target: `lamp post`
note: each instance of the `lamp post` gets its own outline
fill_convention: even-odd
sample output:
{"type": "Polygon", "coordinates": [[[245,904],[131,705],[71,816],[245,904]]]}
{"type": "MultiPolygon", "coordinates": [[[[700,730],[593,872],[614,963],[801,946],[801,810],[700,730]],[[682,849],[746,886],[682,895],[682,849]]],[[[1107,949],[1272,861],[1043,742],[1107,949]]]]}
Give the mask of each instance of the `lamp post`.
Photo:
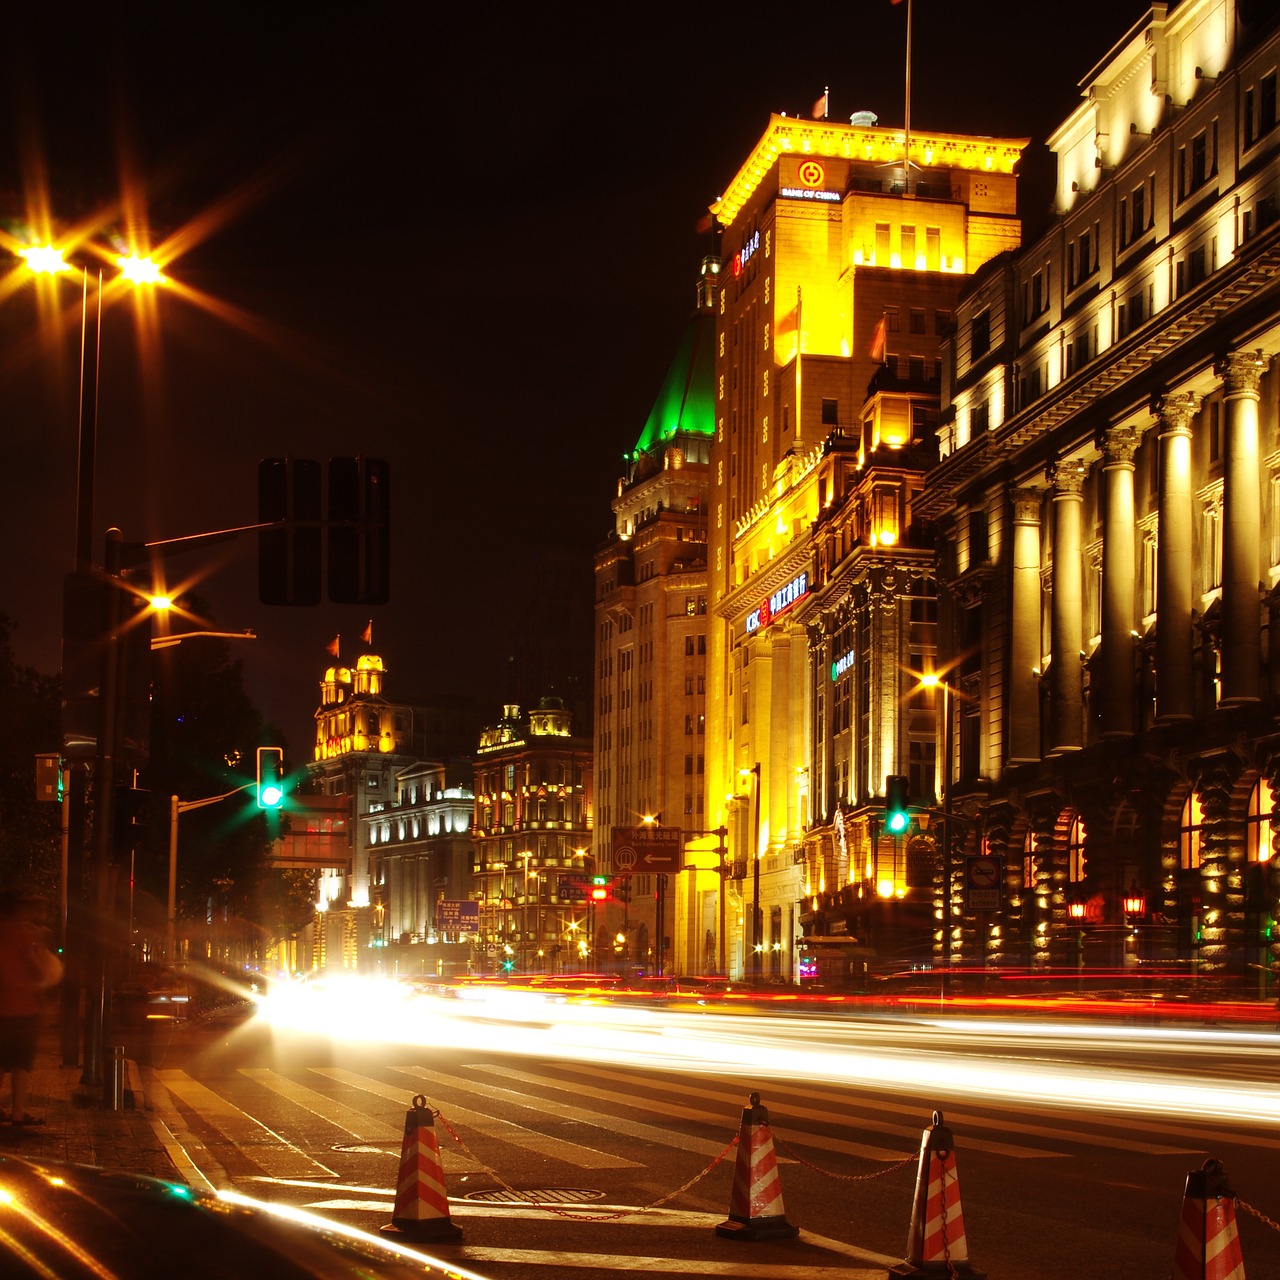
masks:
{"type": "Polygon", "coordinates": [[[952,870],[951,866],[952,822],[952,751],[951,690],[948,682],[936,673],[927,673],[920,678],[922,687],[942,690],[943,749],[942,786],[943,815],[942,848],[942,958],[944,966],[943,984],[949,985],[952,957],[951,947],[952,939],[952,870]]]}
{"type": "Polygon", "coordinates": [[[1077,979],[1077,988],[1083,990],[1084,952],[1084,924],[1086,916],[1086,904],[1078,900],[1072,900],[1068,905],[1068,916],[1076,927],[1077,979]]]}
{"type": "Polygon", "coordinates": [[[522,909],[522,934],[518,960],[524,971],[528,971],[528,964],[526,960],[529,930],[529,898],[530,876],[530,861],[533,856],[532,851],[525,851],[518,855],[524,861],[524,887],[522,909]]]}
{"type": "MultiPolygon", "coordinates": [[[[74,1065],[78,1058],[76,1028],[82,993],[88,984],[90,998],[85,1005],[83,1083],[94,1087],[100,1083],[103,1024],[109,1010],[105,952],[95,943],[91,953],[85,924],[84,877],[86,854],[88,774],[92,760],[83,749],[67,776],[60,930],[69,964],[61,995],[60,1044],[63,1065],[74,1065]]],[[[63,674],[66,679],[68,654],[76,642],[70,634],[68,600],[92,572],[94,490],[102,320],[103,278],[99,268],[92,345],[90,336],[89,271],[82,265],[80,358],[74,547],[74,570],[65,583],[62,641],[63,674]]],[[[98,772],[94,811],[95,855],[106,859],[110,856],[111,805],[114,777],[101,771],[104,765],[114,766],[113,721],[107,719],[108,701],[114,699],[114,644],[109,634],[107,665],[100,687],[97,751],[93,763],[98,772]]],[[[19,252],[31,274],[53,278],[72,269],[62,250],[49,243],[25,248],[19,252]]],[[[125,280],[134,285],[162,283],[164,278],[150,261],[134,256],[116,259],[125,280]]],[[[110,886],[109,870],[104,861],[95,878],[97,908],[105,917],[110,886]]],[[[65,752],[68,724],[63,724],[63,747],[65,752]]],[[[116,623],[109,620],[107,630],[113,633],[116,623]]],[[[101,921],[96,936],[103,936],[101,921]]]]}
{"type": "Polygon", "coordinates": [[[759,984],[761,977],[762,951],[762,923],[760,897],[760,806],[761,765],[758,761],[748,769],[739,770],[740,776],[753,775],[753,787],[754,808],[753,823],[752,858],[753,868],[752,872],[753,888],[751,929],[752,949],[752,959],[751,970],[753,983],[759,984]]]}

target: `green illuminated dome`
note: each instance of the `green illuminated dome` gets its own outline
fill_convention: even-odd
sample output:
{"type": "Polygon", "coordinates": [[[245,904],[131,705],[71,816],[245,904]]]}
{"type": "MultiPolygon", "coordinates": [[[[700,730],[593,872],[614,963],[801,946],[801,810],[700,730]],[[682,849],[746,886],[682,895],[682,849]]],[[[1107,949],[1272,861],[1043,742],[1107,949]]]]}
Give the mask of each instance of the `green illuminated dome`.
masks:
{"type": "Polygon", "coordinates": [[[637,458],[680,433],[710,436],[714,434],[714,355],[713,351],[714,319],[709,309],[699,308],[687,326],[632,456],[637,458]]]}

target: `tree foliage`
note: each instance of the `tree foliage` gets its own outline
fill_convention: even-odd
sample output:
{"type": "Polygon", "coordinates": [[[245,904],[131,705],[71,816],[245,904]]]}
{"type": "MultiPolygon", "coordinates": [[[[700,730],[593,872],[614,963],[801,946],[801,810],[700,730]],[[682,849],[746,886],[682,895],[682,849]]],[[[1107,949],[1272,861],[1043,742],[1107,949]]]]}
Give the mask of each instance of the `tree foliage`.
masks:
{"type": "MultiPolygon", "coordinates": [[[[286,746],[280,732],[266,724],[244,689],[243,668],[225,639],[201,636],[152,653],[151,752],[143,783],[151,790],[149,830],[144,854],[136,870],[139,893],[157,903],[166,902],[171,796],[185,803],[225,794],[225,800],[181,813],[178,820],[177,907],[179,919],[215,922],[235,917],[274,933],[287,893],[280,874],[267,865],[271,842],[279,832],[280,815],[259,810],[255,799],[256,750],[259,745],[286,746]]],[[[199,600],[182,600],[183,610],[207,617],[207,611],[199,600]]]]}

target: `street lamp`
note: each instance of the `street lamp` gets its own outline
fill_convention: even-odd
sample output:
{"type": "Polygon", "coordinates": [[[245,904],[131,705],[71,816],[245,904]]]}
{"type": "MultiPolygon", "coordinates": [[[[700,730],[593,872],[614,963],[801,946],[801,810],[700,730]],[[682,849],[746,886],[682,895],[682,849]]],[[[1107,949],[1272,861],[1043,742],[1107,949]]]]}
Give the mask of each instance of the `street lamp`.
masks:
{"type": "MultiPolygon", "coordinates": [[[[91,981],[85,1009],[83,1083],[94,1087],[101,1082],[102,1034],[108,1011],[105,952],[95,943],[91,952],[84,924],[84,880],[89,759],[82,755],[67,772],[66,785],[61,932],[70,965],[62,987],[60,1044],[63,1065],[74,1065],[77,1059],[75,1027],[83,988],[91,981]]],[[[65,584],[62,648],[64,680],[74,639],[70,635],[67,600],[92,572],[95,455],[98,419],[98,380],[101,345],[103,278],[99,268],[93,346],[90,350],[88,268],[82,266],[81,331],[75,521],[75,568],[65,584]]],[[[107,670],[102,681],[96,765],[99,780],[94,793],[95,856],[100,860],[96,880],[97,910],[106,915],[110,875],[106,865],[112,821],[114,750],[110,738],[114,731],[112,702],[114,694],[114,634],[108,636],[107,670]]],[[[72,269],[60,248],[50,243],[17,250],[32,275],[55,277],[72,269]]],[[[138,270],[141,260],[134,260],[124,277],[134,284],[159,283],[164,278],[138,270]]]]}
{"type": "Polygon", "coordinates": [[[517,855],[524,861],[524,889],[522,909],[522,932],[521,945],[518,957],[523,968],[527,971],[529,967],[526,957],[530,922],[529,911],[530,861],[533,856],[532,851],[526,851],[517,855]]]}
{"type": "Polygon", "coordinates": [[[951,946],[952,940],[951,900],[952,888],[951,850],[952,834],[952,753],[951,686],[934,671],[922,675],[920,682],[922,687],[941,690],[944,749],[942,773],[943,804],[942,859],[943,864],[942,887],[943,904],[942,909],[942,956],[944,964],[944,981],[949,981],[952,958],[951,946]]]}
{"type": "Polygon", "coordinates": [[[753,898],[751,927],[752,945],[752,981],[758,984],[761,978],[762,948],[762,922],[760,906],[760,804],[761,764],[757,762],[748,768],[739,769],[739,776],[753,775],[754,810],[752,858],[753,862],[753,898]]]}

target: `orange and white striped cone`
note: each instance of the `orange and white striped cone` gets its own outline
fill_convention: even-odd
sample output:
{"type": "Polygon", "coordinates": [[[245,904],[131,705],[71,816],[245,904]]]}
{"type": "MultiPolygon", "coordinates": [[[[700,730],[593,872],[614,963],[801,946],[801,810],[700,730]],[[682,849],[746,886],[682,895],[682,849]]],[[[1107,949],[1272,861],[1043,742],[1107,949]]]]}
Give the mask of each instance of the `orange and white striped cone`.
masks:
{"type": "Polygon", "coordinates": [[[1245,1280],[1245,1271],[1237,1229],[1234,1196],[1229,1186],[1222,1164],[1215,1159],[1207,1159],[1201,1169],[1188,1172],[1171,1280],[1245,1280]]]}
{"type": "Polygon", "coordinates": [[[440,1153],[432,1115],[427,1108],[425,1096],[418,1094],[412,1098],[412,1109],[406,1113],[399,1177],[391,1222],[380,1229],[383,1234],[408,1236],[417,1241],[447,1241],[460,1239],[463,1231],[451,1222],[440,1153]]]}
{"type": "Polygon", "coordinates": [[[943,1123],[942,1113],[933,1111],[931,1127],[923,1131],[910,1226],[907,1258],[887,1271],[887,1277],[964,1277],[968,1280],[985,1280],[985,1273],[973,1269],[968,1260],[967,1245],[951,1131],[943,1123]]]}
{"type": "Polygon", "coordinates": [[[730,1239],[747,1240],[794,1238],[800,1230],[786,1220],[780,1179],[767,1110],[760,1103],[760,1094],[752,1092],[742,1114],[734,1179],[728,1218],[714,1229],[716,1234],[730,1239]]]}

